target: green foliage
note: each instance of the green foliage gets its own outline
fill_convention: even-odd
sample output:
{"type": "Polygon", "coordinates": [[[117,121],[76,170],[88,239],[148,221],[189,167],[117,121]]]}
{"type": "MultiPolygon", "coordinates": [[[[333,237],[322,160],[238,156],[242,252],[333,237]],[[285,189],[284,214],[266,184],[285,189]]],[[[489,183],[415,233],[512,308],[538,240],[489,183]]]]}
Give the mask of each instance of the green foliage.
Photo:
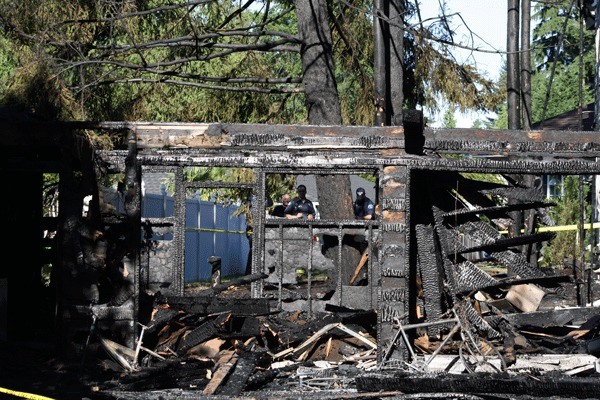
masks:
{"type": "Polygon", "coordinates": [[[413,65],[414,76],[407,79],[414,79],[414,91],[421,92],[422,104],[429,109],[432,114],[437,113],[440,109],[449,104],[455,106],[460,112],[472,111],[493,111],[503,100],[503,96],[496,83],[478,70],[473,64],[465,63],[459,63],[451,53],[455,39],[454,25],[463,23],[459,18],[455,18],[450,11],[446,10],[445,3],[440,2],[440,17],[431,21],[415,21],[415,17],[420,18],[418,12],[407,18],[410,27],[408,36],[413,44],[404,50],[410,54],[413,65]]]}
{"type": "MultiPolygon", "coordinates": [[[[551,89],[550,96],[546,111],[545,119],[551,118],[558,115],[577,109],[579,102],[578,64],[572,64],[570,65],[561,67],[560,73],[555,73],[551,89]]],[[[543,107],[546,98],[547,86],[549,79],[549,71],[540,71],[532,76],[532,122],[542,121],[543,107]]],[[[589,78],[585,82],[592,82],[591,86],[587,84],[584,87],[582,102],[584,105],[594,101],[593,78],[589,78]]]]}
{"type": "MultiPolygon", "coordinates": [[[[565,260],[579,260],[580,255],[579,230],[559,231],[555,237],[543,248],[542,253],[543,258],[539,265],[547,267],[562,266],[565,260]]],[[[554,200],[558,205],[552,209],[551,215],[557,226],[566,225],[578,225],[580,222],[579,177],[571,176],[567,176],[563,178],[562,191],[562,197],[554,200]]],[[[584,186],[584,193],[582,194],[585,198],[591,189],[591,185],[587,182],[584,186]]],[[[588,203],[585,207],[585,215],[590,215],[591,207],[588,203]]]]}
{"type": "Polygon", "coordinates": [[[451,58],[449,53],[437,51],[430,46],[422,46],[420,56],[417,63],[415,72],[423,81],[428,83],[423,89],[426,97],[429,101],[428,106],[435,111],[439,109],[439,99],[443,99],[447,103],[455,105],[462,112],[469,110],[485,111],[494,109],[501,101],[496,84],[477,71],[472,65],[459,65],[451,58]]]}
{"type": "MultiPolygon", "coordinates": [[[[60,89],[69,88],[61,101],[47,101],[57,108],[47,116],[71,119],[181,121],[291,123],[302,121],[305,114],[304,101],[295,101],[296,94],[282,94],[269,90],[270,84],[244,83],[245,77],[271,78],[300,76],[301,66],[299,54],[293,51],[275,52],[252,51],[240,52],[226,50],[235,46],[256,45],[274,37],[245,34],[248,30],[260,30],[261,23],[268,21],[264,29],[295,34],[296,25],[294,9],[285,11],[277,2],[271,5],[268,18],[258,11],[250,9],[241,10],[238,2],[213,1],[194,6],[146,11],[165,6],[165,2],[151,1],[108,3],[96,1],[81,2],[74,0],[40,2],[27,0],[20,2],[0,0],[0,14],[10,30],[11,47],[17,48],[21,43],[36,53],[31,66],[25,70],[46,70],[48,78],[60,89]],[[231,83],[227,92],[220,80],[240,77],[239,83],[231,83]],[[252,85],[264,91],[239,91],[252,85]],[[198,91],[197,82],[213,89],[198,91]],[[227,30],[237,30],[238,35],[226,35],[227,30]],[[47,65],[48,69],[38,68],[36,64],[47,65]]],[[[5,96],[5,103],[23,104],[25,108],[38,112],[44,109],[27,96],[32,92],[23,86],[14,88],[10,97],[5,96]]],[[[27,83],[35,73],[23,74],[22,82],[27,83]]],[[[283,83],[281,87],[299,85],[283,83]]]]}
{"type": "MultiPolygon", "coordinates": [[[[584,105],[594,101],[595,64],[594,31],[584,29],[583,36],[583,49],[580,49],[579,26],[579,12],[577,7],[570,8],[572,3],[570,0],[561,1],[548,3],[540,2],[535,4],[532,25],[534,25],[532,40],[532,50],[533,72],[531,81],[532,113],[532,122],[534,123],[577,109],[579,102],[579,84],[580,50],[583,55],[583,75],[581,79],[583,83],[582,104],[584,105]],[[546,113],[542,113],[547,100],[546,113]],[[548,84],[552,84],[548,93],[548,84]]],[[[505,103],[498,113],[499,117],[494,126],[499,129],[507,129],[507,107],[505,103]]],[[[504,66],[500,83],[502,87],[506,88],[506,71],[504,66]]]]}
{"type": "Polygon", "coordinates": [[[4,97],[8,89],[8,85],[17,66],[17,55],[14,51],[8,38],[0,36],[0,98],[4,97]]]}
{"type": "MultiPolygon", "coordinates": [[[[336,23],[332,25],[332,37],[334,45],[333,49],[336,66],[336,80],[338,84],[338,88],[343,124],[348,125],[361,125],[365,126],[372,125],[374,116],[373,99],[374,86],[373,71],[373,56],[374,38],[372,22],[372,17],[360,7],[349,7],[344,3],[334,2],[330,4],[332,14],[337,16],[336,23]]],[[[360,1],[354,4],[364,6],[360,1]]]]}
{"type": "MultiPolygon", "coordinates": [[[[251,206],[252,190],[245,188],[238,188],[216,187],[217,188],[195,189],[188,189],[186,197],[190,198],[197,197],[202,200],[207,201],[213,201],[222,205],[237,204],[241,205],[233,216],[244,214],[248,222],[252,224],[251,206]]],[[[184,179],[188,182],[215,182],[238,183],[254,183],[254,175],[252,169],[248,168],[226,167],[191,167],[184,169],[184,179]]],[[[266,175],[266,196],[275,202],[284,194],[293,192],[296,182],[294,176],[285,174],[274,173],[266,175]]],[[[166,183],[168,193],[174,194],[174,181],[171,177],[166,183]]]]}
{"type": "Polygon", "coordinates": [[[454,115],[455,111],[455,107],[448,107],[446,111],[443,116],[442,123],[442,127],[445,128],[456,128],[457,124],[457,121],[454,115]]]}
{"type": "MultiPolygon", "coordinates": [[[[532,20],[533,29],[532,46],[532,55],[537,71],[550,70],[555,61],[562,66],[568,66],[576,62],[579,54],[580,48],[579,10],[571,0],[561,0],[552,2],[535,2],[532,20]]],[[[594,48],[594,31],[584,29],[583,54],[588,55],[588,60],[593,60],[594,48]]]]}
{"type": "Polygon", "coordinates": [[[473,121],[472,128],[475,129],[493,129],[494,125],[495,119],[487,118],[485,120],[479,119],[475,119],[477,120],[473,121]]]}
{"type": "MultiPolygon", "coordinates": [[[[187,6],[185,2],[165,2],[154,0],[119,2],[64,0],[0,0],[0,14],[7,35],[0,45],[0,78],[12,81],[0,87],[0,101],[53,118],[72,119],[266,123],[307,123],[307,114],[299,79],[302,73],[299,44],[294,38],[298,31],[294,3],[290,1],[256,2],[248,8],[238,1],[213,1],[187,6]],[[267,46],[239,52],[240,46],[267,46]],[[273,79],[282,79],[281,83],[269,83],[273,79]]],[[[333,50],[343,123],[349,125],[372,125],[374,116],[373,97],[373,55],[372,2],[359,0],[349,3],[332,2],[328,3],[333,37],[333,50]]],[[[472,67],[457,65],[444,47],[434,48],[409,31],[404,38],[404,95],[406,107],[415,108],[421,105],[435,108],[439,97],[463,110],[489,108],[496,100],[494,86],[472,67]]],[[[411,3],[407,2],[406,18],[416,14],[411,3]]]]}
{"type": "MultiPolygon", "coordinates": [[[[503,184],[507,183],[503,176],[499,174],[478,173],[470,172],[460,172],[460,175],[467,179],[475,180],[477,181],[494,183],[503,184]]],[[[442,157],[444,158],[461,160],[467,157],[463,154],[443,154],[442,157]]]]}
{"type": "Polygon", "coordinates": [[[504,104],[499,110],[497,113],[497,119],[494,121],[493,125],[494,129],[508,129],[508,109],[507,104],[504,104]]]}
{"type": "Polygon", "coordinates": [[[583,75],[581,79],[583,83],[582,104],[586,104],[594,100],[595,51],[594,44],[594,32],[583,29],[583,49],[580,44],[579,12],[578,7],[572,7],[572,1],[564,0],[550,4],[537,3],[534,8],[533,21],[537,22],[533,31],[532,50],[532,58],[535,64],[534,74],[532,76],[532,121],[541,121],[542,117],[549,118],[576,109],[579,103],[579,88],[580,50],[583,55],[583,75]],[[545,116],[542,114],[547,95],[549,99],[545,116]],[[549,95],[547,91],[552,76],[552,84],[549,95]]]}

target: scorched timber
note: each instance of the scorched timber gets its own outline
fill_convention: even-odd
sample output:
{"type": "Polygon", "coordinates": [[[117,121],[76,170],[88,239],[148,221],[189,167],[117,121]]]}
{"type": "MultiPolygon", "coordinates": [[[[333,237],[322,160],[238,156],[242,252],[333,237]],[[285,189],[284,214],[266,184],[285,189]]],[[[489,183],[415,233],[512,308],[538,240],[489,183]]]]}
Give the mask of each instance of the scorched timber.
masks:
{"type": "Polygon", "coordinates": [[[600,392],[600,379],[580,377],[574,379],[570,377],[548,376],[537,376],[533,379],[525,376],[510,376],[506,374],[493,374],[481,373],[461,375],[455,374],[433,374],[421,375],[399,372],[394,374],[366,374],[356,378],[357,387],[359,391],[373,391],[377,389],[385,391],[396,390],[406,393],[423,393],[450,392],[470,394],[486,394],[502,395],[500,394],[547,396],[565,396],[586,399],[596,398],[600,392]]]}
{"type": "Polygon", "coordinates": [[[169,307],[183,311],[190,314],[199,314],[203,315],[227,312],[230,311],[235,315],[267,315],[271,313],[269,302],[267,298],[261,299],[214,298],[183,296],[171,296],[160,301],[169,305],[169,307]]]}

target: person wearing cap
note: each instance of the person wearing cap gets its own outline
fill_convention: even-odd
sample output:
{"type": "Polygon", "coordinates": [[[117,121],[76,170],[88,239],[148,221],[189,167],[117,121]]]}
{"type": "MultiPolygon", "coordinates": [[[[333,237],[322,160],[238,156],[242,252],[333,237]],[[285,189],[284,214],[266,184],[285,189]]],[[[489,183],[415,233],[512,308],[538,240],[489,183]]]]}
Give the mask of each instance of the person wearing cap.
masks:
{"type": "Polygon", "coordinates": [[[316,212],[312,201],[306,198],[306,189],[305,185],[298,185],[297,190],[298,196],[296,197],[289,203],[284,212],[286,218],[291,219],[315,219],[316,212]]]}
{"type": "Polygon", "coordinates": [[[356,191],[356,198],[353,204],[353,208],[354,214],[356,219],[370,220],[375,218],[375,206],[372,200],[366,197],[366,193],[364,188],[360,187],[356,191]]]}

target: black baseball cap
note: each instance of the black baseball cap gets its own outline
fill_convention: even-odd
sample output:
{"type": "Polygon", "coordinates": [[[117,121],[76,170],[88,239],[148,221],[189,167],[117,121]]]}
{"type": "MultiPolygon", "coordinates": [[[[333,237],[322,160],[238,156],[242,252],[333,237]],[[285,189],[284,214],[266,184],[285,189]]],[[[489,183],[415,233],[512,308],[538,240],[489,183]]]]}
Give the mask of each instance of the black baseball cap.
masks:
{"type": "Polygon", "coordinates": [[[356,194],[359,195],[364,195],[365,193],[365,189],[361,187],[359,187],[358,189],[357,187],[356,194]]]}

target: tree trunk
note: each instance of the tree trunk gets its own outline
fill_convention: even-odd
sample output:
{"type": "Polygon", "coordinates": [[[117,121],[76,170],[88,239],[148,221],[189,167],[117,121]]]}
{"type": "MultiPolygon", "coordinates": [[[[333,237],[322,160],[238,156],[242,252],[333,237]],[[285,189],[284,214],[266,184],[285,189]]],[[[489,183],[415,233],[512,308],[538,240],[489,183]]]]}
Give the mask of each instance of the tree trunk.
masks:
{"type": "MultiPolygon", "coordinates": [[[[303,69],[303,84],[305,91],[305,100],[308,112],[308,120],[311,125],[342,125],[341,112],[335,76],[335,69],[332,52],[332,39],[328,20],[327,3],[323,0],[298,0],[296,4],[296,9],[300,36],[302,40],[301,53],[303,69]]],[[[350,179],[348,175],[317,175],[316,180],[319,196],[321,219],[337,219],[352,218],[352,202],[350,184],[350,179]]],[[[344,246],[342,252],[343,265],[342,276],[349,278],[360,257],[360,253],[351,246],[344,246]]],[[[333,237],[325,238],[324,253],[337,263],[337,240],[333,237]]],[[[333,277],[332,281],[336,282],[337,278],[333,277]]],[[[346,278],[343,283],[348,283],[346,278]]]]}
{"type": "Polygon", "coordinates": [[[531,61],[530,34],[531,12],[531,0],[521,0],[521,65],[521,101],[522,123],[522,130],[530,130],[532,121],[531,98],[531,76],[532,72],[531,61]]]}
{"type": "Polygon", "coordinates": [[[403,49],[404,27],[403,23],[404,5],[403,0],[374,0],[374,16],[373,20],[374,28],[374,94],[375,116],[374,125],[379,126],[385,126],[394,125],[399,126],[403,124],[403,105],[404,101],[403,88],[403,49]]]}
{"type": "Polygon", "coordinates": [[[319,193],[319,211],[322,219],[354,219],[352,202],[350,180],[348,175],[319,175],[316,180],[318,195],[319,193]]]}
{"type": "Polygon", "coordinates": [[[382,18],[385,14],[384,4],[384,0],[374,0],[374,7],[373,25],[374,29],[374,101],[375,111],[374,126],[384,126],[387,124],[386,113],[386,101],[387,97],[386,90],[386,54],[385,50],[388,36],[387,31],[387,25],[382,18]]]}
{"type": "Polygon", "coordinates": [[[403,48],[404,28],[403,24],[404,4],[404,0],[391,0],[389,8],[390,32],[389,45],[390,49],[389,64],[390,98],[390,119],[391,125],[399,126],[403,124],[403,105],[404,101],[403,90],[403,48]]]}
{"type": "Polygon", "coordinates": [[[507,45],[507,88],[508,110],[508,129],[515,130],[520,128],[520,106],[519,102],[520,98],[519,60],[518,46],[519,36],[519,0],[508,0],[507,45]]]}
{"type": "Polygon", "coordinates": [[[341,112],[335,76],[335,69],[332,52],[332,39],[327,17],[327,6],[325,0],[298,0],[296,6],[299,32],[302,40],[301,52],[303,71],[303,84],[305,92],[305,101],[307,106],[309,123],[313,125],[341,125],[341,112]]]}

